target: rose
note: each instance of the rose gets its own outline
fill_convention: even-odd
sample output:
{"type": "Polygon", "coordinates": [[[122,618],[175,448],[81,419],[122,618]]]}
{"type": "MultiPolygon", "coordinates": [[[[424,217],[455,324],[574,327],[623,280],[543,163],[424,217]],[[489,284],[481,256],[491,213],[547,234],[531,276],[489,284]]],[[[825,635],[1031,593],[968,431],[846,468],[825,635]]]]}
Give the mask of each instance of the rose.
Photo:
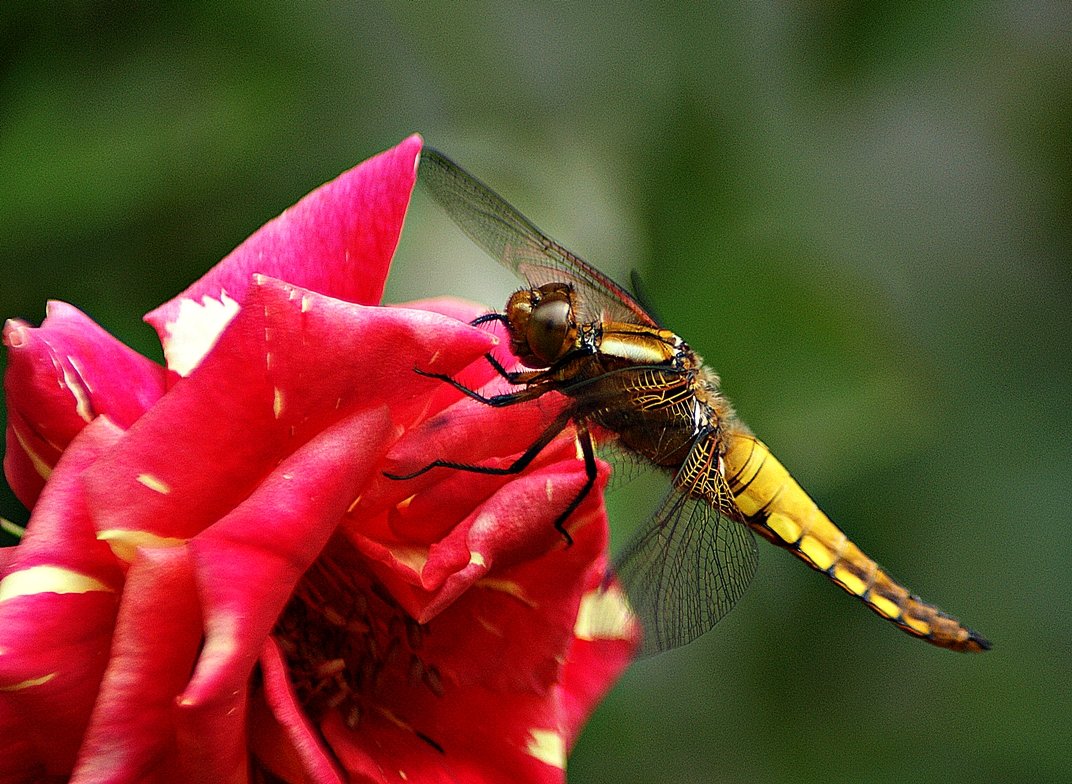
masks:
{"type": "Polygon", "coordinates": [[[383,472],[415,469],[437,458],[505,464],[538,431],[554,402],[494,410],[413,369],[453,374],[469,386],[501,383],[482,354],[509,361],[493,333],[467,325],[481,310],[459,301],[432,300],[397,309],[377,306],[411,192],[421,141],[413,137],[328,183],[258,231],[189,289],[147,316],[164,343],[167,370],[133,353],[71,306],[53,302],[40,328],[12,320],[3,331],[9,354],[6,476],[32,514],[23,540],[0,554],[0,781],[248,781],[274,776],[286,781],[561,781],[566,753],[591,709],[628,661],[636,643],[631,627],[594,629],[587,621],[593,603],[615,600],[601,590],[607,524],[599,492],[591,495],[568,521],[575,543],[568,548],[552,522],[585,482],[572,442],[564,436],[518,477],[435,469],[411,481],[392,481],[383,472]]]}

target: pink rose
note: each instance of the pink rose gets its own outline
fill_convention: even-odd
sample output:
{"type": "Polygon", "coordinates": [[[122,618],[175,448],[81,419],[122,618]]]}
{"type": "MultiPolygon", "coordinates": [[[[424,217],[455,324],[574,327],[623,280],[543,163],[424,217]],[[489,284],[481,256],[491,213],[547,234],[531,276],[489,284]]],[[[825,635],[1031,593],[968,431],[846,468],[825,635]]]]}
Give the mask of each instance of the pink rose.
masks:
{"type": "Polygon", "coordinates": [[[24,539],[0,554],[0,782],[231,781],[562,781],[566,755],[587,715],[631,657],[637,640],[631,630],[594,630],[586,621],[606,565],[607,522],[600,494],[593,493],[569,520],[575,544],[568,548],[552,523],[585,480],[571,440],[563,437],[520,476],[500,477],[437,469],[410,481],[390,481],[383,471],[413,469],[441,457],[471,462],[504,461],[525,448],[551,404],[492,410],[413,369],[453,374],[469,385],[497,384],[484,352],[511,361],[494,331],[467,325],[481,310],[459,301],[435,300],[389,308],[378,305],[411,192],[422,141],[416,135],[323,186],[263,227],[185,292],[146,316],[164,343],[166,369],[130,351],[69,304],[52,303],[40,328],[10,320],[3,331],[10,361],[5,383],[9,414],[5,471],[10,485],[33,512],[24,539]]]}

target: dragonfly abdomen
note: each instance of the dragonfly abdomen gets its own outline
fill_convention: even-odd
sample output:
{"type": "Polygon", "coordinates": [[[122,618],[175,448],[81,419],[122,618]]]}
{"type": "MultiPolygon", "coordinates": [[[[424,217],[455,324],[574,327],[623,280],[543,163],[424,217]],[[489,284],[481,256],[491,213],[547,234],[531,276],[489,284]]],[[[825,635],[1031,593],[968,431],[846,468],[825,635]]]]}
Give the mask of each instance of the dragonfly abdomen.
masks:
{"type": "Polygon", "coordinates": [[[981,651],[991,647],[985,639],[936,607],[920,599],[894,580],[872,559],[860,550],[818,507],[762,442],[749,435],[726,434],[725,478],[746,523],[771,542],[790,551],[814,569],[823,573],[846,591],[861,599],[869,608],[908,633],[939,646],[960,651],[981,651]]]}

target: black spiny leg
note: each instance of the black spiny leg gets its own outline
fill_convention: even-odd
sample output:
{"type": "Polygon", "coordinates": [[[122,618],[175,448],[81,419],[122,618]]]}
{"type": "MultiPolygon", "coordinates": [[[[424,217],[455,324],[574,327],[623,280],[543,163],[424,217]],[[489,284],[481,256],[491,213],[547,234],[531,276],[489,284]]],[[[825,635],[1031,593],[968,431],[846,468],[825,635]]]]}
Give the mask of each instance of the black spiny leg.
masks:
{"type": "MultiPolygon", "coordinates": [[[[474,465],[442,460],[436,460],[416,471],[404,475],[384,473],[387,478],[395,480],[405,480],[415,478],[434,468],[445,468],[489,475],[512,475],[524,471],[538,455],[566,426],[574,415],[568,410],[559,414],[531,445],[510,466],[500,467],[474,465]]],[[[568,547],[573,544],[573,538],[565,526],[566,521],[588,495],[594,485],[597,475],[597,469],[592,440],[586,425],[581,421],[575,423],[585,465],[586,482],[554,522],[554,527],[564,538],[568,547]]]]}
{"type": "Polygon", "coordinates": [[[498,375],[512,384],[528,383],[523,378],[533,375],[531,372],[513,372],[509,371],[490,353],[485,353],[485,360],[491,365],[498,375]]]}
{"type": "MultiPolygon", "coordinates": [[[[405,480],[415,478],[434,468],[446,468],[490,475],[510,475],[522,472],[535,458],[567,425],[573,414],[568,409],[559,414],[531,445],[509,466],[499,467],[474,465],[442,460],[436,460],[416,471],[403,475],[384,473],[386,477],[396,480],[405,480]]],[[[556,528],[560,525],[556,521],[556,528]]]]}
{"type": "Polygon", "coordinates": [[[509,326],[509,320],[505,313],[497,312],[490,312],[477,317],[468,323],[472,326],[478,326],[485,323],[494,322],[499,322],[509,326]]]}
{"type": "MultiPolygon", "coordinates": [[[[538,386],[532,386],[514,392],[499,394],[488,397],[466,386],[447,374],[430,372],[418,369],[414,369],[416,373],[422,376],[442,381],[449,384],[464,395],[483,404],[495,407],[502,407],[534,399],[545,393],[548,389],[538,386]]],[[[492,359],[492,365],[498,368],[502,366],[492,359]]]]}
{"type": "Polygon", "coordinates": [[[583,501],[591,490],[594,485],[597,475],[597,468],[592,440],[586,424],[581,420],[575,420],[575,426],[577,433],[577,438],[580,444],[585,466],[586,479],[585,483],[563,512],[555,519],[554,526],[564,538],[568,547],[573,544],[573,537],[565,527],[566,521],[583,501]]]}
{"type": "MultiPolygon", "coordinates": [[[[497,373],[500,376],[512,384],[527,383],[525,376],[531,376],[532,372],[514,372],[508,371],[490,352],[485,354],[485,358],[497,373]]],[[[471,327],[493,322],[500,322],[509,328],[509,319],[504,313],[492,312],[478,317],[470,322],[471,327]]]]}
{"type": "MultiPolygon", "coordinates": [[[[449,375],[414,369],[418,374],[428,378],[433,378],[447,383],[466,396],[483,404],[495,407],[503,407],[535,399],[546,393],[550,388],[541,382],[547,375],[546,371],[508,371],[490,352],[484,357],[500,377],[514,385],[527,384],[526,388],[514,392],[485,396],[461,383],[449,375]]],[[[442,460],[436,460],[410,474],[395,474],[384,472],[385,477],[395,480],[413,479],[434,468],[446,468],[490,475],[512,475],[524,471],[538,455],[573,419],[573,411],[567,410],[560,413],[528,448],[510,466],[498,467],[474,465],[442,460]]],[[[574,540],[564,525],[570,516],[584,500],[594,485],[597,474],[593,444],[587,426],[580,420],[575,425],[585,465],[586,481],[580,490],[554,522],[554,527],[563,537],[567,546],[572,546],[574,540]]],[[[490,313],[471,321],[474,326],[493,321],[507,322],[504,314],[490,313]]]]}

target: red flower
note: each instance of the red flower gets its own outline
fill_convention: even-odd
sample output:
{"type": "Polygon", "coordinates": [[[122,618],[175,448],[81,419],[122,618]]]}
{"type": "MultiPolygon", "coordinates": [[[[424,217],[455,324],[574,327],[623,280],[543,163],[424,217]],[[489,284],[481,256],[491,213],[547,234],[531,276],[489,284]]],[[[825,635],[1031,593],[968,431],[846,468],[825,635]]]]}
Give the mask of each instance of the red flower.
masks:
{"type": "Polygon", "coordinates": [[[3,331],[9,354],[6,477],[33,513],[23,541],[0,555],[0,781],[356,781],[561,781],[567,750],[591,708],[627,663],[636,641],[631,628],[595,630],[586,621],[605,566],[606,517],[596,493],[569,520],[575,544],[567,548],[552,523],[585,479],[571,441],[558,441],[523,475],[505,478],[438,469],[411,481],[389,481],[382,472],[414,469],[440,456],[472,462],[504,461],[524,448],[551,403],[492,411],[413,371],[417,368],[456,375],[468,384],[498,383],[482,354],[497,347],[496,335],[466,324],[481,311],[463,302],[436,300],[393,309],[377,306],[412,187],[420,140],[413,137],[326,184],[257,232],[186,292],[147,316],[164,343],[168,370],[136,355],[67,304],[53,303],[41,328],[12,320],[3,331]]]}

